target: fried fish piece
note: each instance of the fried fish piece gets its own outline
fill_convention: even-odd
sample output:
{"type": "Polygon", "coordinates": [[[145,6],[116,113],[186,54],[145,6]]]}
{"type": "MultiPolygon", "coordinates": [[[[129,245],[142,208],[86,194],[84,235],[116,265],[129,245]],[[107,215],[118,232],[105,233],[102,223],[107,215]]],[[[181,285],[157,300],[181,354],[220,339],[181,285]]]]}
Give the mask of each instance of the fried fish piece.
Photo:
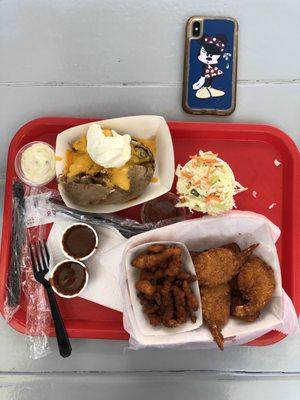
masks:
{"type": "Polygon", "coordinates": [[[153,273],[150,271],[146,269],[143,269],[140,271],[139,280],[143,280],[152,281],[150,280],[154,279],[154,273],[153,273]]]}
{"type": "Polygon", "coordinates": [[[219,348],[223,351],[224,345],[224,338],[221,330],[224,325],[228,322],[230,316],[230,312],[231,290],[229,284],[225,283],[214,287],[207,287],[203,286],[200,288],[202,305],[203,318],[219,348]]]}
{"type": "Polygon", "coordinates": [[[148,315],[156,313],[159,309],[159,306],[156,304],[155,304],[151,306],[143,306],[143,311],[148,317],[148,315]]]}
{"type": "Polygon", "coordinates": [[[174,318],[174,299],[171,291],[169,289],[167,296],[167,298],[165,302],[165,309],[163,314],[162,319],[163,324],[167,327],[174,327],[176,324],[176,322],[174,318]]]}
{"type": "Polygon", "coordinates": [[[187,314],[185,304],[186,306],[185,295],[184,291],[176,286],[173,286],[172,289],[174,297],[174,300],[176,312],[176,317],[177,325],[179,325],[185,322],[186,322],[186,320],[187,314]]]}
{"type": "Polygon", "coordinates": [[[161,293],[157,291],[153,296],[155,301],[159,306],[162,305],[162,298],[161,293]]]}
{"type": "Polygon", "coordinates": [[[168,266],[165,271],[165,275],[170,277],[175,276],[173,277],[177,276],[182,266],[181,257],[181,255],[176,255],[176,254],[172,256],[171,257],[169,260],[168,266]]]}
{"type": "Polygon", "coordinates": [[[160,316],[156,314],[148,314],[148,318],[151,325],[153,326],[157,326],[161,324],[162,320],[160,316]]]}
{"type": "Polygon", "coordinates": [[[182,288],[185,294],[188,307],[193,311],[197,311],[197,310],[199,306],[197,298],[190,287],[187,281],[183,281],[182,288]]]}
{"type": "Polygon", "coordinates": [[[137,295],[140,301],[141,305],[148,307],[152,307],[155,303],[154,299],[150,296],[148,296],[143,293],[139,292],[138,295],[137,295]]]}
{"type": "Polygon", "coordinates": [[[179,280],[186,281],[189,283],[195,282],[197,280],[197,276],[187,272],[181,270],[180,272],[179,270],[177,277],[179,280]]]}
{"type": "Polygon", "coordinates": [[[161,291],[162,300],[162,304],[165,306],[167,306],[169,299],[169,294],[171,290],[172,284],[172,280],[170,279],[166,279],[163,284],[161,291]]]}
{"type": "Polygon", "coordinates": [[[238,287],[243,298],[249,302],[246,304],[234,306],[233,312],[235,316],[243,319],[259,312],[268,304],[272,297],[275,287],[274,270],[258,257],[251,257],[242,267],[237,278],[238,287]]]}
{"type": "Polygon", "coordinates": [[[229,282],[238,272],[243,263],[252,253],[257,246],[257,244],[255,244],[238,254],[231,249],[227,248],[214,248],[200,253],[194,257],[194,263],[197,277],[200,285],[208,286],[210,287],[229,282]]]}
{"type": "Polygon", "coordinates": [[[152,296],[156,291],[157,290],[156,286],[152,285],[150,281],[146,280],[140,280],[136,282],[135,286],[138,291],[148,296],[152,296]]]}
{"type": "Polygon", "coordinates": [[[142,269],[140,273],[140,280],[147,280],[153,283],[155,281],[162,278],[166,276],[165,270],[159,267],[153,272],[152,272],[146,269],[142,269]]]}
{"type": "Polygon", "coordinates": [[[147,251],[151,253],[159,253],[165,250],[166,248],[167,247],[163,244],[156,243],[158,244],[153,244],[148,246],[147,251]]]}
{"type": "Polygon", "coordinates": [[[136,258],[132,260],[131,264],[135,267],[140,269],[144,269],[148,268],[157,267],[172,256],[175,255],[181,255],[182,251],[181,247],[172,246],[159,253],[147,254],[145,253],[139,254],[136,258]]]}

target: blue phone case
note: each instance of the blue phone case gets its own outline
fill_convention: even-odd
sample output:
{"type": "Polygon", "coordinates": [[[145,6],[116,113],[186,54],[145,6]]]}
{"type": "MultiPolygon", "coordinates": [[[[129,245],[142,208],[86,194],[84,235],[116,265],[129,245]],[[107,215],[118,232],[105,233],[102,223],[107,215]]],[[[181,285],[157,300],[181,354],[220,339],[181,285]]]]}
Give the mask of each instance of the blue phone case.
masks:
{"type": "Polygon", "coordinates": [[[238,24],[234,19],[230,18],[206,17],[191,17],[187,24],[185,69],[184,75],[183,107],[187,113],[200,114],[230,115],[234,110],[236,101],[236,80],[237,58],[237,40],[238,24]],[[194,21],[199,21],[201,25],[201,35],[193,38],[192,29],[194,21]]]}

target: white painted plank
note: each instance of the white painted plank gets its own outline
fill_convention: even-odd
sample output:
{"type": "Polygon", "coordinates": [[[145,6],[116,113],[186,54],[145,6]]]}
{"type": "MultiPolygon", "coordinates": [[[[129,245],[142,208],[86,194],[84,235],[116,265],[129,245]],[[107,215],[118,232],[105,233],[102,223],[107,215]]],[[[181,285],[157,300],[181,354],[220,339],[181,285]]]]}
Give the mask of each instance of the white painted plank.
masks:
{"type": "Polygon", "coordinates": [[[75,82],[79,83],[140,82],[178,83],[182,81],[182,71],[185,23],[190,16],[197,15],[235,16],[240,23],[239,42],[239,67],[238,76],[240,80],[290,80],[300,78],[298,42],[300,35],[300,9],[298,0],[255,0],[249,1],[201,0],[171,0],[144,2],[137,0],[101,0],[74,1],[64,0],[1,0],[0,5],[0,82],[75,82]]]}
{"type": "Polygon", "coordinates": [[[236,112],[227,118],[206,116],[192,116],[184,112],[181,107],[181,86],[131,86],[69,87],[62,86],[56,87],[0,87],[1,154],[0,161],[0,175],[4,173],[6,165],[6,153],[11,139],[19,127],[30,120],[42,116],[61,116],[102,117],[107,118],[120,116],[144,114],[155,114],[162,115],[168,120],[180,120],[264,123],[274,125],[286,132],[300,145],[300,120],[299,116],[300,102],[300,85],[296,84],[265,85],[259,84],[240,84],[238,88],[236,112]]]}
{"type": "Polygon", "coordinates": [[[34,376],[22,375],[5,375],[0,378],[0,398],[7,400],[36,400],[65,399],[80,400],[85,399],[94,400],[114,400],[120,398],[124,400],[150,400],[155,399],[162,400],[166,398],[177,400],[184,398],[191,400],[197,399],[206,400],[250,400],[254,399],[275,400],[299,400],[300,381],[298,376],[277,378],[269,377],[262,378],[258,377],[248,378],[220,376],[215,378],[209,375],[183,373],[179,374],[148,374],[122,375],[117,374],[111,375],[104,374],[46,375],[34,376]]]}
{"type": "Polygon", "coordinates": [[[0,372],[24,371],[28,372],[87,371],[113,372],[140,371],[182,371],[186,370],[211,371],[244,371],[251,372],[264,371],[300,373],[300,335],[290,337],[275,345],[264,347],[241,347],[229,348],[222,352],[214,349],[193,351],[157,350],[124,351],[127,345],[125,341],[91,340],[78,339],[71,341],[73,350],[71,357],[67,359],[63,359],[59,356],[55,339],[50,340],[52,352],[48,357],[34,361],[29,359],[24,336],[14,331],[0,319],[0,372]]]}

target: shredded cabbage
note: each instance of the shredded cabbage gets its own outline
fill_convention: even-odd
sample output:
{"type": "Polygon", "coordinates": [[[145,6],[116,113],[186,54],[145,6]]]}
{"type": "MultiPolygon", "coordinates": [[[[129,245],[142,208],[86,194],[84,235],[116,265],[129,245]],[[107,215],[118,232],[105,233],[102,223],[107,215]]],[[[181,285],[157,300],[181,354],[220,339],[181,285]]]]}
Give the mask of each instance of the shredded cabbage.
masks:
{"type": "Polygon", "coordinates": [[[227,163],[217,157],[218,155],[209,151],[207,152],[199,151],[199,155],[192,156],[190,161],[184,166],[178,165],[176,172],[177,177],[178,175],[177,190],[180,201],[175,207],[188,207],[191,211],[193,210],[214,215],[230,210],[235,206],[234,195],[248,189],[237,182],[231,169],[227,163]]]}

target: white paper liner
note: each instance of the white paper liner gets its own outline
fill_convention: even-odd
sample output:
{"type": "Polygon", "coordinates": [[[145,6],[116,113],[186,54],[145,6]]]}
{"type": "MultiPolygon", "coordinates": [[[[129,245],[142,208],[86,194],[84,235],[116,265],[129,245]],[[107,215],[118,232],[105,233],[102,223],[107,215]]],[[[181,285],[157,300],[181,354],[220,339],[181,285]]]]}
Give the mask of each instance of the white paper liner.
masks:
{"type": "Polygon", "coordinates": [[[246,343],[274,329],[287,334],[294,333],[298,330],[298,323],[295,311],[289,298],[282,290],[280,268],[275,245],[281,231],[266,218],[261,215],[249,212],[232,211],[224,215],[215,217],[206,217],[182,222],[138,235],[130,239],[126,244],[119,271],[120,281],[124,302],[123,317],[124,327],[130,335],[130,348],[137,349],[147,347],[179,347],[186,348],[217,347],[205,325],[193,331],[165,336],[146,336],[141,333],[136,322],[129,295],[124,261],[127,251],[139,244],[156,241],[177,241],[185,243],[189,250],[202,250],[232,242],[237,242],[243,249],[254,243],[260,243],[259,247],[254,253],[259,256],[267,263],[273,267],[275,276],[276,286],[271,302],[262,312],[258,320],[252,323],[247,323],[232,317],[222,331],[225,339],[225,346],[246,343]]]}

